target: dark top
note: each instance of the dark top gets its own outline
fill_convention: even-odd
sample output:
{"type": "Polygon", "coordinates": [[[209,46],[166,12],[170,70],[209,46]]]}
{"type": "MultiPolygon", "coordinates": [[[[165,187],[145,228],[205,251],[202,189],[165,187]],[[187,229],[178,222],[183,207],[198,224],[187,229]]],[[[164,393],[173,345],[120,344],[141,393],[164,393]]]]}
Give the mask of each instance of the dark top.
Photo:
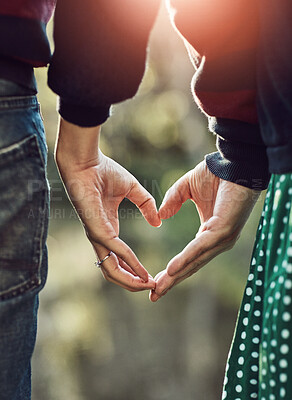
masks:
{"type": "MultiPolygon", "coordinates": [[[[292,171],[292,139],[291,130],[292,90],[291,75],[292,25],[289,20],[292,15],[292,4],[290,0],[270,0],[268,8],[263,0],[167,0],[173,24],[184,38],[196,72],[192,84],[195,101],[208,117],[210,130],[216,133],[218,152],[207,156],[207,163],[210,170],[219,177],[253,188],[262,189],[267,186],[270,172],[283,173],[292,171]]],[[[48,79],[49,85],[60,97],[60,113],[66,120],[81,126],[96,126],[106,121],[112,104],[122,101],[135,95],[144,73],[148,39],[159,7],[160,0],[148,0],[144,2],[133,0],[58,0],[56,9],[54,34],[55,50],[51,59],[45,28],[54,7],[54,0],[12,0],[8,2],[0,0],[0,36],[6,40],[0,40],[0,77],[34,87],[32,66],[42,66],[50,62],[48,79]]]]}

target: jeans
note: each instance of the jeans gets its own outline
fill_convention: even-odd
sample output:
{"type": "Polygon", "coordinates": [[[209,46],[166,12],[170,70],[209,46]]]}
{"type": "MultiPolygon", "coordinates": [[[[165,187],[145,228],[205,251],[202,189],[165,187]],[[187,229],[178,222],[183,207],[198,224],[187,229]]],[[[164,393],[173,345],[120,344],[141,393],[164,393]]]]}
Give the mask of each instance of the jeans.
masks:
{"type": "Polygon", "coordinates": [[[38,294],[45,284],[47,272],[47,255],[46,242],[48,223],[49,195],[46,172],[47,149],[43,125],[36,97],[31,95],[29,90],[9,81],[0,80],[0,400],[27,400],[31,398],[31,368],[30,364],[36,338],[38,303],[38,294]]]}

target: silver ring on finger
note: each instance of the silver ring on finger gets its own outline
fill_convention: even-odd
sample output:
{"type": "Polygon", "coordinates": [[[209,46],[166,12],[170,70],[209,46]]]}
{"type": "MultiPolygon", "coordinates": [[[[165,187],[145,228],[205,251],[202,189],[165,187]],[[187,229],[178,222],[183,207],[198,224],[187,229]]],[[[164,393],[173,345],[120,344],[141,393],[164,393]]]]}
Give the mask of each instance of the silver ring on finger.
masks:
{"type": "Polygon", "coordinates": [[[101,267],[102,263],[108,259],[112,254],[112,251],[110,251],[103,259],[95,262],[94,265],[99,268],[101,267]]]}

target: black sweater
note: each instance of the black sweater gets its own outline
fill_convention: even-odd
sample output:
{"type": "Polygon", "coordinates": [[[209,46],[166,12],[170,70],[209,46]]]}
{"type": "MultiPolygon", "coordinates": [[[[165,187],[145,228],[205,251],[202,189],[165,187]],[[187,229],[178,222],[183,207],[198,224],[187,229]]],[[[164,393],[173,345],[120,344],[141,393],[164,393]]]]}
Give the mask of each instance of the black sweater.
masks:
{"type": "MultiPolygon", "coordinates": [[[[211,171],[220,177],[249,187],[261,189],[266,188],[269,178],[269,172],[279,173],[292,172],[292,156],[291,116],[292,104],[291,72],[292,29],[289,18],[292,14],[291,0],[282,0],[280,5],[276,0],[270,0],[268,8],[263,0],[203,0],[166,0],[174,7],[172,22],[184,37],[196,71],[193,83],[193,94],[197,103],[209,118],[209,128],[217,134],[217,144],[219,152],[207,156],[207,163],[211,171]]],[[[93,126],[105,122],[109,115],[110,106],[135,95],[144,73],[148,38],[158,10],[160,0],[148,0],[144,2],[133,0],[63,0],[57,0],[54,31],[55,51],[51,59],[45,32],[45,25],[53,9],[54,0],[10,0],[9,4],[0,0],[0,34],[7,39],[0,42],[0,76],[26,84],[31,80],[32,66],[40,66],[50,62],[48,81],[50,86],[60,97],[60,114],[69,121],[81,126],[93,126]]]]}

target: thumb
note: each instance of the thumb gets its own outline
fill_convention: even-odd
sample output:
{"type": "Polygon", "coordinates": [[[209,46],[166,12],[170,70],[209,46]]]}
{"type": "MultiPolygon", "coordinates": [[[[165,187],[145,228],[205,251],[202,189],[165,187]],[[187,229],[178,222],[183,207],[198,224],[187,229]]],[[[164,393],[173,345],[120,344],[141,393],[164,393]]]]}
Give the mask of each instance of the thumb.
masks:
{"type": "Polygon", "coordinates": [[[147,222],[151,225],[158,228],[161,224],[161,220],[158,213],[155,200],[151,194],[137,181],[136,181],[127,196],[128,199],[136,205],[144,217],[147,222]]]}
{"type": "Polygon", "coordinates": [[[159,215],[161,219],[167,219],[171,217],[177,213],[180,209],[183,203],[188,200],[191,196],[189,184],[189,173],[187,173],[171,186],[171,187],[166,193],[162,203],[159,209],[159,215]]]}

